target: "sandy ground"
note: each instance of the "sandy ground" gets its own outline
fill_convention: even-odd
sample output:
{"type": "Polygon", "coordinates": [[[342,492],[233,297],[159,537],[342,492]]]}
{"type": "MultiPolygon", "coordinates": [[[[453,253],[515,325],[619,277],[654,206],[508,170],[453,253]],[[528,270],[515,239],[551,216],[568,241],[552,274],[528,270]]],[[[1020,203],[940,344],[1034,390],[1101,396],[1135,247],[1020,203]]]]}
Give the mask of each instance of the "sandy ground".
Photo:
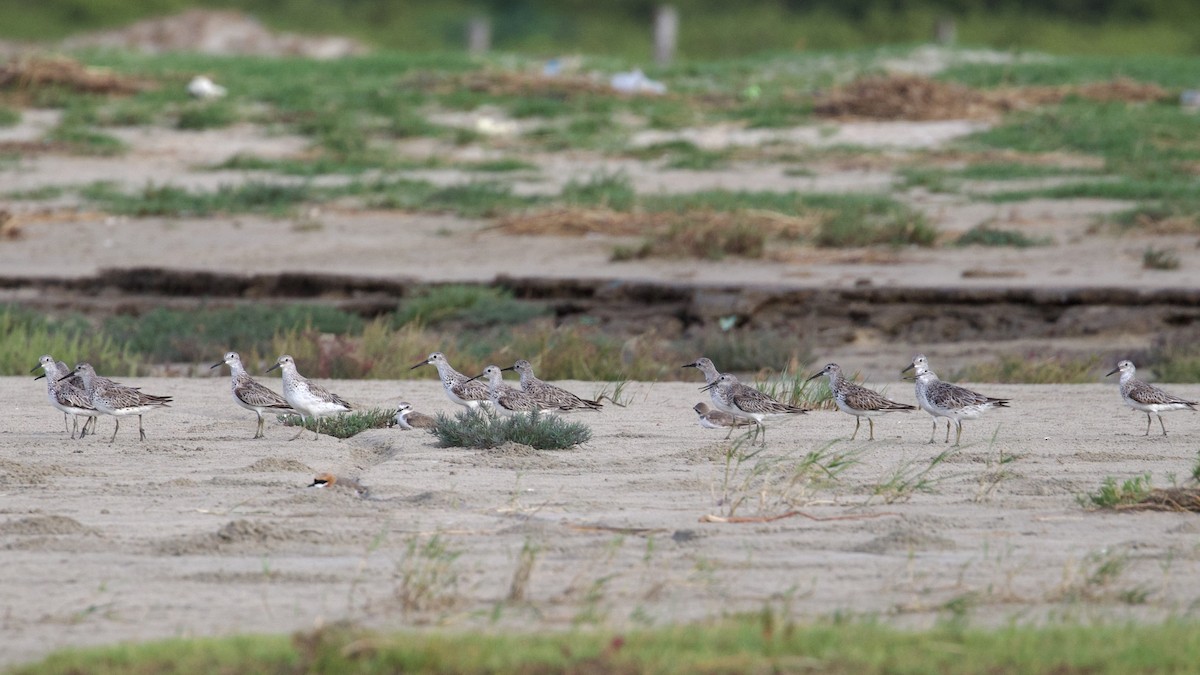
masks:
{"type": "MultiPolygon", "coordinates": [[[[28,378],[4,378],[0,401],[0,565],[5,571],[0,657],[6,664],[34,659],[56,648],[178,636],[292,631],[343,619],[388,629],[434,624],[455,629],[565,629],[576,624],[614,626],[658,625],[768,607],[797,617],[868,616],[903,625],[926,625],[956,608],[977,624],[1062,619],[1189,617],[1200,600],[1199,525],[1194,514],[1088,512],[1077,503],[1077,495],[1096,490],[1107,476],[1126,478],[1149,472],[1160,487],[1191,475],[1200,418],[1184,412],[1166,417],[1170,437],[1142,437],[1145,419],[1121,407],[1115,385],[1037,386],[980,385],[986,394],[1013,398],[1013,406],[966,425],[963,446],[929,470],[943,443],[929,445],[930,421],[922,412],[880,418],[874,442],[847,440],[854,420],[840,412],[822,411],[771,424],[767,448],[739,464],[727,465],[723,433],[699,428],[690,407],[702,399],[695,383],[637,383],[628,387],[629,407],[576,416],[595,434],[585,446],[561,452],[512,447],[483,451],[438,447],[428,433],[377,429],[351,439],[287,440],[292,431],[270,422],[265,440],[251,440],[254,416],[234,406],[224,378],[128,381],[178,401],[172,408],[146,416],[148,442],[137,442],[135,424],[127,421],[111,446],[112,419],[102,420],[100,437],[71,441],[44,397],[44,387],[28,378]],[[808,453],[844,454],[854,463],[831,481],[788,480],[808,453]],[[347,489],[306,487],[320,470],[358,478],[371,489],[367,499],[347,489]],[[727,515],[738,498],[737,516],[779,515],[796,508],[823,521],[799,516],[763,523],[701,523],[704,515],[727,515]],[[536,551],[520,600],[507,601],[525,547],[536,551]],[[880,484],[904,485],[891,501],[875,492],[880,484]]],[[[363,406],[393,405],[402,396],[427,413],[452,409],[435,381],[332,381],[329,387],[363,406]]],[[[895,399],[912,400],[910,385],[882,372],[875,377],[895,399]]],[[[597,394],[596,383],[566,383],[580,394],[597,394]]],[[[1175,392],[1196,398],[1200,385],[1179,385],[1175,392]]]]}

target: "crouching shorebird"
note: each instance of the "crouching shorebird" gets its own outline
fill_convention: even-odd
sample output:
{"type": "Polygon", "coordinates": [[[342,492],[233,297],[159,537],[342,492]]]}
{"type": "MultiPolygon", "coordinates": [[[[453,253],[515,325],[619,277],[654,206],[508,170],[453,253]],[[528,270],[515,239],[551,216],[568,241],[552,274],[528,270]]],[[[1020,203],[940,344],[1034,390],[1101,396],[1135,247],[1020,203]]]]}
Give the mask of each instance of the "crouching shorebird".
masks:
{"type": "Polygon", "coordinates": [[[698,416],[698,422],[701,427],[709,429],[728,429],[727,439],[735,428],[751,426],[757,424],[754,420],[743,417],[739,417],[723,411],[714,409],[704,402],[699,402],[693,408],[698,416]]]}
{"type": "Polygon", "coordinates": [[[312,382],[298,373],[293,358],[289,355],[281,355],[274,366],[265,371],[270,372],[277,369],[282,369],[283,397],[293,410],[301,416],[301,428],[291,440],[298,439],[304,430],[304,422],[307,417],[313,417],[315,421],[314,440],[319,439],[320,418],[325,415],[347,412],[351,410],[351,406],[337,395],[312,382]]]}
{"type": "Polygon", "coordinates": [[[236,404],[257,414],[257,425],[254,439],[264,438],[264,412],[269,410],[278,413],[289,413],[294,412],[291,405],[277,393],[251,378],[247,373],[237,352],[230,351],[225,354],[222,361],[212,365],[210,370],[225,365],[230,366],[232,395],[236,404]]]}
{"type": "Polygon", "coordinates": [[[444,354],[440,352],[433,352],[423,361],[412,366],[410,370],[418,368],[424,365],[433,365],[437,370],[447,396],[454,403],[473,409],[490,400],[490,396],[487,385],[474,378],[469,378],[453,368],[449,363],[444,354]]]}
{"type": "Polygon", "coordinates": [[[520,379],[520,386],[521,390],[547,406],[563,411],[582,409],[600,411],[604,405],[598,401],[583,399],[562,388],[544,381],[536,377],[532,365],[526,360],[522,359],[515,362],[513,366],[501,370],[518,372],[520,379]]]}
{"type": "Polygon", "coordinates": [[[120,418],[124,416],[137,415],[139,420],[139,441],[147,440],[143,425],[143,414],[160,407],[167,407],[172,401],[171,397],[157,396],[142,393],[140,389],[119,384],[96,374],[94,369],[89,363],[80,363],[70,372],[59,379],[66,380],[73,375],[79,375],[82,381],[92,407],[100,413],[114,416],[116,424],[110,443],[114,442],[118,431],[120,418]]]}
{"type": "Polygon", "coordinates": [[[1163,434],[1167,435],[1161,414],[1163,412],[1186,409],[1195,410],[1198,403],[1175,396],[1135,378],[1136,368],[1130,360],[1122,360],[1105,377],[1120,372],[1119,392],[1126,405],[1147,415],[1147,428],[1144,435],[1148,437],[1151,426],[1151,413],[1155,414],[1159,419],[1163,434]]]}
{"type": "Polygon", "coordinates": [[[920,354],[913,358],[913,362],[900,373],[914,370],[915,378],[915,394],[919,406],[933,417],[933,433],[929,442],[934,443],[938,417],[947,417],[947,444],[949,436],[950,420],[954,421],[957,432],[955,446],[961,443],[962,423],[963,419],[977,419],[985,412],[995,407],[1008,407],[1009,400],[988,397],[957,385],[941,381],[933,371],[929,369],[926,357],[920,354]]]}
{"type": "Polygon", "coordinates": [[[66,423],[68,414],[72,417],[73,423],[69,430],[72,439],[76,438],[76,433],[79,429],[78,420],[80,416],[86,417],[79,439],[86,435],[89,424],[93,424],[98,413],[90,402],[90,398],[82,386],[82,381],[75,377],[63,377],[73,374],[66,364],[55,360],[49,355],[43,355],[39,360],[39,365],[34,367],[30,372],[34,372],[40,369],[44,372],[33,379],[47,378],[47,396],[51,405],[64,413],[64,427],[67,431],[66,423]]]}
{"type": "Polygon", "coordinates": [[[765,445],[765,432],[764,419],[777,416],[807,413],[806,409],[781,402],[754,388],[739,382],[737,378],[731,374],[722,374],[714,381],[701,389],[712,392],[712,400],[717,407],[725,412],[739,417],[752,419],[763,436],[763,445],[765,445]]]}
{"type": "Polygon", "coordinates": [[[437,421],[433,417],[414,411],[410,403],[402,401],[398,405],[398,407],[392,419],[389,421],[388,426],[398,426],[405,430],[422,429],[430,429],[435,427],[437,421]]]}
{"type": "Polygon", "coordinates": [[[877,392],[857,384],[845,378],[839,365],[831,362],[822,370],[811,376],[808,381],[824,376],[828,377],[829,385],[834,402],[840,410],[856,417],[856,426],[850,440],[854,440],[860,427],[862,417],[867,417],[869,424],[869,440],[873,440],[873,417],[888,412],[916,410],[915,406],[899,403],[888,399],[877,392]]]}

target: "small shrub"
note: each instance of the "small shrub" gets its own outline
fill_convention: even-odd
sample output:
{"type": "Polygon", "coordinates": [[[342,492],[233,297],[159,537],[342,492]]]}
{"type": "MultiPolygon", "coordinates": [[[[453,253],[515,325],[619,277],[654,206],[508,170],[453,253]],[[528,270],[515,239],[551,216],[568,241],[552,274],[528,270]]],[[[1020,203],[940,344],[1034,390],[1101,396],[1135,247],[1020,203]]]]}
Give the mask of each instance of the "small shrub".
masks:
{"type": "MultiPolygon", "coordinates": [[[[395,410],[384,410],[378,408],[361,411],[357,411],[321,418],[320,433],[343,439],[351,437],[369,429],[386,428],[388,422],[394,414],[395,410]]],[[[284,426],[298,426],[302,423],[299,415],[284,415],[278,417],[284,426]]],[[[316,420],[310,417],[305,419],[303,424],[304,428],[310,431],[316,431],[316,420]]]]}
{"type": "Polygon", "coordinates": [[[1079,496],[1078,500],[1082,505],[1105,509],[1113,509],[1142,502],[1152,493],[1151,478],[1149,473],[1119,482],[1113,477],[1106,477],[1101,487],[1095,492],[1079,496]]]}
{"type": "Polygon", "coordinates": [[[1173,270],[1180,267],[1180,259],[1176,253],[1167,249],[1160,249],[1152,247],[1148,247],[1143,251],[1142,264],[1143,269],[1156,270],[1173,270]]]}
{"type": "Polygon", "coordinates": [[[461,410],[452,417],[442,413],[438,414],[433,432],[443,447],[462,447],[480,449],[492,449],[509,442],[530,446],[538,450],[571,448],[586,442],[591,438],[591,430],[583,423],[566,421],[557,416],[534,413],[501,418],[489,408],[478,410],[461,410]]]}
{"type": "Polygon", "coordinates": [[[980,225],[962,234],[954,243],[958,246],[969,246],[973,245],[995,247],[1007,247],[1024,248],[1047,245],[1051,243],[1050,239],[1045,237],[1035,238],[1018,231],[998,229],[985,225],[980,225]]]}

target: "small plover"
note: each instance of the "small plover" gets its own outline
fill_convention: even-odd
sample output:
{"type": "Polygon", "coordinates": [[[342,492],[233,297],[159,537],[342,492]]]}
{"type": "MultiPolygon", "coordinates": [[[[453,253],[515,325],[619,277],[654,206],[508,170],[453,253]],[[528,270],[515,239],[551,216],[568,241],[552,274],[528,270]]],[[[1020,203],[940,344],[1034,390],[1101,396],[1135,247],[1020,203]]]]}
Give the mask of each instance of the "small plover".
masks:
{"type": "Polygon", "coordinates": [[[481,374],[471,379],[487,378],[488,384],[489,396],[494,409],[504,415],[546,411],[554,409],[529,394],[504,383],[502,370],[498,366],[488,365],[481,374]]]}
{"type": "Polygon", "coordinates": [[[724,429],[728,430],[727,438],[737,428],[757,425],[755,421],[749,418],[736,416],[720,410],[715,409],[703,402],[699,402],[693,408],[698,415],[698,422],[700,426],[709,429],[724,429]]]}
{"type": "Polygon", "coordinates": [[[436,427],[436,422],[435,418],[415,411],[410,403],[401,401],[393,417],[389,422],[388,426],[398,426],[403,429],[407,430],[420,429],[430,429],[436,427]]]}
{"type": "Polygon", "coordinates": [[[948,443],[950,420],[956,425],[956,446],[961,443],[962,423],[963,419],[977,419],[986,411],[999,407],[1007,407],[1010,400],[988,397],[960,386],[941,381],[928,365],[925,355],[919,354],[901,374],[913,369],[915,376],[915,394],[919,406],[933,417],[933,433],[929,442],[933,444],[936,432],[938,416],[948,419],[946,442],[948,443]]]}
{"type": "Polygon", "coordinates": [[[531,364],[526,360],[522,359],[515,362],[513,366],[501,370],[514,371],[519,374],[521,390],[533,397],[541,403],[562,411],[581,409],[594,410],[600,410],[604,405],[597,401],[583,399],[562,388],[537,378],[531,364]]]}
{"type": "Polygon", "coordinates": [[[297,370],[293,358],[289,355],[281,355],[274,366],[265,371],[270,372],[276,369],[282,369],[283,396],[291,408],[301,416],[301,428],[291,440],[298,439],[303,432],[305,417],[313,417],[315,421],[314,440],[319,438],[320,417],[327,415],[348,412],[352,409],[349,403],[317,384],[300,375],[297,370]]]}
{"type": "Polygon", "coordinates": [[[428,364],[436,367],[447,397],[454,403],[473,409],[490,400],[490,396],[487,385],[474,378],[469,378],[456,370],[451,366],[443,353],[435,352],[429,355],[426,360],[412,366],[410,370],[415,369],[428,364]]]}
{"type": "Polygon", "coordinates": [[[146,440],[143,424],[143,415],[147,412],[162,407],[167,407],[172,401],[171,397],[150,395],[140,391],[140,389],[119,384],[96,374],[93,367],[87,363],[79,363],[71,373],[66,374],[60,380],[66,380],[73,374],[80,375],[91,404],[95,410],[101,413],[114,416],[116,424],[110,443],[114,442],[119,428],[119,423],[122,416],[137,415],[139,420],[139,441],[146,440]]]}
{"type": "Polygon", "coordinates": [[[886,398],[877,392],[857,384],[845,378],[839,365],[831,362],[821,370],[810,377],[809,381],[822,376],[828,376],[830,390],[835,403],[841,411],[856,416],[856,426],[850,440],[854,440],[860,427],[862,417],[867,417],[869,424],[869,440],[873,440],[873,416],[889,412],[916,410],[915,406],[896,402],[886,398]]]}
{"type": "Polygon", "coordinates": [[[39,360],[39,365],[34,367],[31,371],[43,370],[43,374],[33,379],[47,378],[47,397],[51,405],[64,413],[64,429],[68,430],[72,439],[76,438],[76,433],[79,429],[78,420],[80,416],[86,417],[83,429],[79,435],[81,439],[87,432],[88,426],[99,414],[92,405],[89,397],[85,390],[81,388],[82,381],[75,377],[63,378],[71,372],[64,362],[54,360],[51,355],[43,355],[39,360]],[[67,428],[66,424],[68,415],[73,421],[72,427],[67,428]]]}
{"type": "Polygon", "coordinates": [[[781,402],[754,388],[740,382],[734,375],[726,373],[719,376],[716,381],[707,385],[701,389],[717,392],[711,398],[719,409],[736,416],[753,419],[762,433],[765,446],[765,429],[764,420],[771,417],[807,413],[806,409],[781,402]]]}
{"type": "Polygon", "coordinates": [[[232,395],[236,404],[257,414],[257,425],[254,439],[264,438],[264,412],[269,410],[278,413],[290,413],[294,411],[289,403],[277,393],[251,378],[246,371],[237,352],[231,351],[225,354],[222,361],[212,365],[210,370],[225,365],[230,366],[232,395]]]}
{"type": "Polygon", "coordinates": [[[331,473],[321,473],[316,475],[313,481],[308,487],[313,488],[325,488],[338,487],[352,490],[359,496],[364,498],[369,496],[369,489],[354,478],[340,477],[331,473]]]}
{"type": "Polygon", "coordinates": [[[1130,360],[1122,360],[1105,377],[1120,372],[1119,392],[1126,405],[1147,415],[1147,428],[1144,435],[1149,436],[1152,412],[1158,417],[1163,435],[1167,435],[1161,415],[1162,412],[1185,409],[1196,410],[1197,402],[1187,400],[1170,394],[1135,377],[1136,369],[1130,360]]]}

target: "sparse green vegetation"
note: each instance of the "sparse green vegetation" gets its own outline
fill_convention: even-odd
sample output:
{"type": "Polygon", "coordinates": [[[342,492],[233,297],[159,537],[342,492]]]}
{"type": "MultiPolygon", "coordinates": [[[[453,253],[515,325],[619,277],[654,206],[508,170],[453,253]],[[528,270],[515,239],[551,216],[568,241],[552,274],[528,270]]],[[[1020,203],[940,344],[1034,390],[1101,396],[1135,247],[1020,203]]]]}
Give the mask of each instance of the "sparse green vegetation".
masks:
{"type": "Polygon", "coordinates": [[[11,127],[17,125],[21,120],[22,115],[19,110],[6,106],[0,104],[0,128],[11,127]]]}
{"type": "MultiPolygon", "coordinates": [[[[553,631],[529,634],[489,631],[374,633],[338,624],[313,632],[287,636],[243,636],[165,641],[62,651],[14,671],[18,675],[49,675],[58,673],[199,672],[218,671],[232,675],[271,672],[335,673],[395,670],[436,673],[513,672],[645,672],[670,673],[785,670],[799,662],[813,675],[831,675],[850,672],[872,675],[902,672],[1017,673],[1083,673],[1111,675],[1133,672],[1187,672],[1200,657],[1194,623],[1181,619],[1158,624],[1110,623],[1053,624],[1045,626],[1014,625],[990,629],[941,624],[930,630],[901,630],[880,622],[834,621],[802,624],[763,615],[741,615],[720,621],[614,633],[610,630],[553,631]]],[[[445,560],[445,554],[424,559],[445,560]]]]}
{"type": "Polygon", "coordinates": [[[1014,383],[1033,384],[1072,384],[1096,382],[1100,361],[1099,356],[1092,356],[1087,358],[1032,354],[1028,355],[1006,355],[989,362],[980,363],[969,366],[954,374],[953,379],[972,382],[1014,383]]]}
{"type": "Polygon", "coordinates": [[[489,406],[474,410],[461,410],[452,417],[442,413],[438,414],[433,432],[442,446],[484,449],[493,449],[510,442],[540,450],[572,448],[587,442],[591,437],[591,430],[583,423],[565,420],[555,415],[534,413],[499,417],[489,406]]]}
{"type": "MultiPolygon", "coordinates": [[[[370,409],[362,411],[358,411],[320,418],[320,433],[342,439],[348,438],[370,429],[386,428],[388,421],[392,418],[394,411],[378,409],[370,409]]],[[[292,427],[301,425],[301,418],[297,415],[284,415],[279,417],[283,425],[292,427]]],[[[305,418],[303,422],[304,428],[310,431],[317,431],[317,421],[312,418],[305,418]]]]}
{"type": "Polygon", "coordinates": [[[973,245],[986,246],[1024,248],[1049,245],[1053,241],[1045,237],[1032,237],[1019,231],[999,229],[985,224],[975,227],[959,236],[955,243],[959,246],[968,246],[973,245]]]}
{"type": "Polygon", "coordinates": [[[502,289],[471,285],[452,284],[448,285],[428,287],[411,298],[404,300],[394,318],[395,326],[413,323],[433,327],[449,323],[462,324],[476,329],[497,326],[523,324],[546,313],[546,309],[538,303],[516,301],[509,292],[502,289]]]}
{"type": "Polygon", "coordinates": [[[1122,481],[1110,476],[1106,477],[1100,488],[1095,492],[1079,496],[1078,501],[1083,505],[1103,509],[1112,509],[1137,504],[1146,499],[1152,492],[1151,477],[1148,473],[1122,481]]]}
{"type": "Polygon", "coordinates": [[[1172,250],[1153,247],[1148,247],[1143,251],[1142,262],[1143,269],[1156,270],[1171,270],[1178,269],[1180,265],[1180,260],[1178,255],[1172,250]]]}

